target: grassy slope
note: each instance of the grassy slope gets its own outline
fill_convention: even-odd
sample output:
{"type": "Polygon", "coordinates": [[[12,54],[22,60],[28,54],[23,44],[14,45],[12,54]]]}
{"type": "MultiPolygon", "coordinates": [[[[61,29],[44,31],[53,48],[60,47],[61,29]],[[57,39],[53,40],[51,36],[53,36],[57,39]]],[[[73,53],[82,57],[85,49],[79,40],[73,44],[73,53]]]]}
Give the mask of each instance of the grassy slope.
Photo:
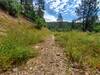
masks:
{"type": "Polygon", "coordinates": [[[11,66],[12,68],[12,65],[20,64],[22,62],[27,60],[28,59],[37,55],[37,51],[31,47],[33,46],[33,45],[42,41],[43,41],[44,38],[48,35],[49,31],[46,29],[38,30],[33,27],[34,25],[34,24],[21,17],[17,18],[14,18],[8,15],[2,11],[0,9],[0,70],[3,69],[1,70],[6,70],[10,68],[11,66]]]}
{"type": "Polygon", "coordinates": [[[86,65],[94,67],[100,68],[100,33],[87,33],[81,32],[71,31],[73,32],[68,32],[62,33],[64,32],[59,33],[55,33],[56,39],[59,44],[63,47],[65,48],[65,50],[66,54],[71,58],[69,58],[72,62],[76,62],[81,65],[86,65]]]}

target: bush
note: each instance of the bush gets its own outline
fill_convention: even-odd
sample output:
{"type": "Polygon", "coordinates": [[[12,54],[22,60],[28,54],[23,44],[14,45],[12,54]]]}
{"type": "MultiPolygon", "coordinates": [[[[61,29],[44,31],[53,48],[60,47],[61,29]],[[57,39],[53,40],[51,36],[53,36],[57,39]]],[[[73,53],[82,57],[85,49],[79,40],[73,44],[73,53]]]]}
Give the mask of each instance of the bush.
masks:
{"type": "Polygon", "coordinates": [[[32,10],[26,13],[24,13],[25,16],[30,19],[34,21],[35,21],[36,15],[35,16],[35,12],[36,11],[32,10]]]}
{"type": "Polygon", "coordinates": [[[8,10],[9,6],[9,0],[0,0],[0,8],[5,9],[3,10],[8,10]]]}
{"type": "Polygon", "coordinates": [[[42,27],[46,27],[46,23],[44,19],[39,17],[37,17],[36,20],[36,25],[37,23],[36,27],[37,29],[41,29],[42,27]]]}
{"type": "Polygon", "coordinates": [[[7,10],[8,11],[10,15],[15,16],[17,17],[20,13],[21,12],[21,8],[22,8],[20,3],[16,0],[1,0],[0,3],[1,8],[7,10]]]}
{"type": "Polygon", "coordinates": [[[16,0],[9,0],[9,13],[14,16],[18,16],[21,12],[21,4],[16,0]]]}
{"type": "Polygon", "coordinates": [[[94,28],[95,33],[96,32],[100,32],[100,23],[97,23],[94,28]]]}

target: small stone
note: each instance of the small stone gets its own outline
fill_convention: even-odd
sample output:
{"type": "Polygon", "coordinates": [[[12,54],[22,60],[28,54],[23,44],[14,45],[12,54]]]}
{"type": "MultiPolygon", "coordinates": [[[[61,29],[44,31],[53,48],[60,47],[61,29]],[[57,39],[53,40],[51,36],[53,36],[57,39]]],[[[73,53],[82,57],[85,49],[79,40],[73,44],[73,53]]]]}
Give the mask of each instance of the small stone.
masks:
{"type": "Polygon", "coordinates": [[[56,67],[59,67],[59,64],[56,64],[56,67]]]}
{"type": "Polygon", "coordinates": [[[55,55],[60,56],[60,54],[58,53],[55,55]]]}
{"type": "Polygon", "coordinates": [[[35,46],[36,49],[40,48],[38,47],[40,46],[35,46]]]}
{"type": "Polygon", "coordinates": [[[50,61],[50,63],[55,63],[52,61],[50,61]]]}
{"type": "Polygon", "coordinates": [[[28,69],[32,70],[34,68],[31,67],[28,69]]]}
{"type": "Polygon", "coordinates": [[[78,65],[80,64],[74,63],[72,65],[73,68],[79,69],[83,66],[78,65]]]}
{"type": "Polygon", "coordinates": [[[12,70],[13,72],[17,72],[18,70],[18,68],[13,68],[12,70]]]}
{"type": "Polygon", "coordinates": [[[87,72],[85,72],[85,75],[89,75],[89,73],[87,72]]]}
{"type": "Polygon", "coordinates": [[[95,71],[99,74],[100,74],[100,71],[98,70],[95,71]]]}

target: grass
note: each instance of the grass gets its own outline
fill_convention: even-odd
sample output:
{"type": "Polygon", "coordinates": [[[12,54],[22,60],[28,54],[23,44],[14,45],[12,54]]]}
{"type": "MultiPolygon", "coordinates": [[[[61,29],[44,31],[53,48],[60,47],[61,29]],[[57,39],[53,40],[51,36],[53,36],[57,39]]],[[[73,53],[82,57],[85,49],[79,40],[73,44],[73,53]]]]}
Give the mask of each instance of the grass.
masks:
{"type": "Polygon", "coordinates": [[[23,18],[19,18],[17,19],[5,14],[1,12],[0,13],[1,17],[0,18],[0,27],[2,27],[2,30],[6,31],[1,33],[3,33],[6,35],[1,35],[0,33],[0,72],[3,71],[5,71],[11,69],[12,67],[20,65],[25,62],[29,59],[37,56],[38,52],[39,51],[35,49],[31,46],[33,46],[38,43],[44,40],[47,35],[48,37],[48,35],[50,32],[46,29],[44,28],[40,30],[38,30],[34,28],[34,24],[28,21],[23,18]]]}
{"type": "Polygon", "coordinates": [[[99,64],[100,66],[100,33],[91,33],[81,32],[75,31],[72,31],[68,32],[63,33],[65,32],[58,33],[55,33],[56,39],[59,44],[66,49],[65,50],[65,51],[68,56],[69,56],[69,60],[72,62],[76,62],[81,65],[86,65],[91,66],[95,68],[99,66],[100,68],[99,64]]]}
{"type": "Polygon", "coordinates": [[[46,29],[38,30],[37,30],[33,28],[33,30],[31,27],[31,29],[23,27],[20,28],[20,26],[17,30],[17,28],[15,29],[9,29],[6,36],[4,37],[2,37],[2,39],[0,43],[0,68],[4,69],[2,70],[7,70],[13,66],[11,65],[14,65],[21,64],[21,63],[26,61],[30,58],[35,57],[37,54],[37,50],[36,50],[32,48],[33,45],[38,43],[44,40],[44,39],[47,35],[48,31],[46,29]]]}
{"type": "Polygon", "coordinates": [[[37,51],[31,47],[33,46],[33,45],[38,43],[42,41],[43,41],[44,37],[45,35],[46,37],[46,30],[44,33],[44,30],[38,31],[40,30],[30,29],[26,29],[20,28],[22,29],[10,29],[5,37],[3,37],[1,42],[0,43],[0,68],[3,68],[1,69],[6,70],[12,67],[12,65],[16,65],[26,61],[30,58],[35,57],[37,55],[37,51]]]}

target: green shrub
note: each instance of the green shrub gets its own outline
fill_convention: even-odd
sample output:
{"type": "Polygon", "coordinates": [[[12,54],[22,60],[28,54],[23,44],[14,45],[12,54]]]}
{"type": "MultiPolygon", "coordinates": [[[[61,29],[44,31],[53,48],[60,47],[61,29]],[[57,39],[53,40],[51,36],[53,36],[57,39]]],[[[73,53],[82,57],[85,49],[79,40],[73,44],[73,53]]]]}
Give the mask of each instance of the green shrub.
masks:
{"type": "Polygon", "coordinates": [[[35,11],[33,10],[31,11],[30,11],[26,13],[24,13],[25,16],[34,21],[35,21],[36,15],[35,16],[35,11]]]}
{"type": "Polygon", "coordinates": [[[100,32],[100,23],[97,23],[94,28],[95,33],[96,32],[100,32]]]}
{"type": "Polygon", "coordinates": [[[0,0],[0,8],[7,10],[8,10],[9,6],[9,0],[0,0]]]}
{"type": "Polygon", "coordinates": [[[35,8],[31,5],[30,5],[26,4],[28,5],[23,5],[23,12],[22,13],[27,17],[30,19],[35,21],[36,15],[34,9],[35,8]]]}
{"type": "Polygon", "coordinates": [[[17,16],[20,14],[22,6],[21,5],[17,0],[0,0],[0,4],[1,8],[7,10],[8,11],[10,15],[18,17],[17,16]]]}
{"type": "Polygon", "coordinates": [[[22,8],[20,3],[16,0],[9,0],[9,13],[14,16],[18,16],[21,12],[21,8],[22,8]]]}
{"type": "Polygon", "coordinates": [[[41,29],[42,27],[46,27],[46,23],[44,19],[39,17],[37,17],[36,20],[36,25],[37,23],[36,27],[37,29],[41,29]]]}

